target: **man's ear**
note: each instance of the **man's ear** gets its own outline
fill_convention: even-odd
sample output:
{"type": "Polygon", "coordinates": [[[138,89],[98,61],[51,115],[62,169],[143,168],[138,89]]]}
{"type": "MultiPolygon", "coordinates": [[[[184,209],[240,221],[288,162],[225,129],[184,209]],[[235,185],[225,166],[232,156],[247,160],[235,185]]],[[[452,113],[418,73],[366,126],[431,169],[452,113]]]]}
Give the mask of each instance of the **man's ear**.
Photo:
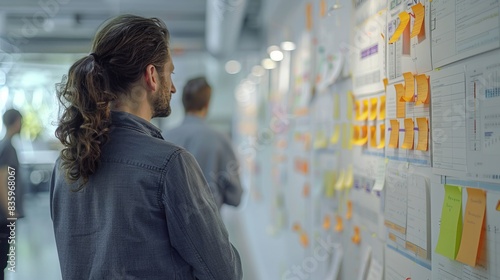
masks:
{"type": "Polygon", "coordinates": [[[146,68],[144,75],[145,80],[147,89],[152,91],[154,92],[156,91],[159,84],[159,79],[157,71],[155,66],[150,64],[146,68]]]}

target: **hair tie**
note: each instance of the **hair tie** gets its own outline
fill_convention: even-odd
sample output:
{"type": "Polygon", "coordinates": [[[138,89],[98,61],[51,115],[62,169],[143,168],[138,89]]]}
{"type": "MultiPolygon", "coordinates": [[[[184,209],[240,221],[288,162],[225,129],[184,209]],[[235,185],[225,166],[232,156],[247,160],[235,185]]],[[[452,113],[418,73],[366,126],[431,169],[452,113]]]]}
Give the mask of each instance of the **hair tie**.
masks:
{"type": "Polygon", "coordinates": [[[88,54],[91,56],[93,56],[94,60],[97,61],[98,59],[98,58],[97,54],[93,53],[88,54]]]}

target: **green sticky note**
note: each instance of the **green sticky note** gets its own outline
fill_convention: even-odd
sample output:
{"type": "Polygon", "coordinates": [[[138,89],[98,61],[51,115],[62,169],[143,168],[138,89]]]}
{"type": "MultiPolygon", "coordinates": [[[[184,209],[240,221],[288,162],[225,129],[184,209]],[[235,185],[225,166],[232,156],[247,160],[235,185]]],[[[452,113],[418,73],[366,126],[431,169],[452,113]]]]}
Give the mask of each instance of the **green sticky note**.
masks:
{"type": "Polygon", "coordinates": [[[436,248],[436,252],[451,259],[455,260],[460,246],[462,231],[462,191],[461,187],[449,185],[445,185],[445,196],[442,209],[440,231],[438,241],[436,248]]]}

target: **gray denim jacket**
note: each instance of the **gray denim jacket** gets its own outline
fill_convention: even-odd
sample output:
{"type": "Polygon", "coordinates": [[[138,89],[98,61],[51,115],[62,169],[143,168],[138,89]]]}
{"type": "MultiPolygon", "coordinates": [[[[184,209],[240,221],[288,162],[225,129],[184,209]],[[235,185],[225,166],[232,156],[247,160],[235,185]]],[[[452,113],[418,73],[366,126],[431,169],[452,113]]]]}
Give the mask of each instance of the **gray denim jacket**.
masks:
{"type": "Polygon", "coordinates": [[[180,280],[195,279],[234,280],[243,278],[239,254],[229,241],[227,232],[221,220],[220,214],[201,171],[193,156],[183,149],[164,141],[158,129],[150,123],[136,116],[122,112],[112,112],[112,124],[109,141],[102,148],[100,166],[82,191],[72,192],[76,184],[67,184],[58,159],[53,172],[50,191],[51,213],[63,279],[77,280],[82,279],[163,279],[180,280]]]}

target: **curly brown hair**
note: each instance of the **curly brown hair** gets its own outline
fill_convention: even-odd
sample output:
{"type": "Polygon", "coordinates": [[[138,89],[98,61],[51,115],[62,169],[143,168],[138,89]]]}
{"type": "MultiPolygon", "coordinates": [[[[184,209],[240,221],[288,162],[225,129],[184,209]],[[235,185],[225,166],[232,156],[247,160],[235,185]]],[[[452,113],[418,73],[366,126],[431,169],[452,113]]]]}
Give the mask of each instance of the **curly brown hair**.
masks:
{"type": "Polygon", "coordinates": [[[111,102],[115,100],[121,95],[127,95],[131,85],[140,79],[148,65],[154,65],[159,73],[165,71],[164,66],[170,58],[169,47],[169,33],[165,24],[157,18],[147,18],[131,15],[122,15],[110,20],[99,30],[94,39],[91,54],[82,58],[73,64],[61,83],[57,85],[57,96],[60,102],[62,112],[55,135],[64,146],[60,155],[61,167],[65,172],[67,180],[72,183],[79,181],[78,191],[84,187],[91,175],[95,173],[99,165],[102,146],[108,141],[111,122],[111,102]]]}

